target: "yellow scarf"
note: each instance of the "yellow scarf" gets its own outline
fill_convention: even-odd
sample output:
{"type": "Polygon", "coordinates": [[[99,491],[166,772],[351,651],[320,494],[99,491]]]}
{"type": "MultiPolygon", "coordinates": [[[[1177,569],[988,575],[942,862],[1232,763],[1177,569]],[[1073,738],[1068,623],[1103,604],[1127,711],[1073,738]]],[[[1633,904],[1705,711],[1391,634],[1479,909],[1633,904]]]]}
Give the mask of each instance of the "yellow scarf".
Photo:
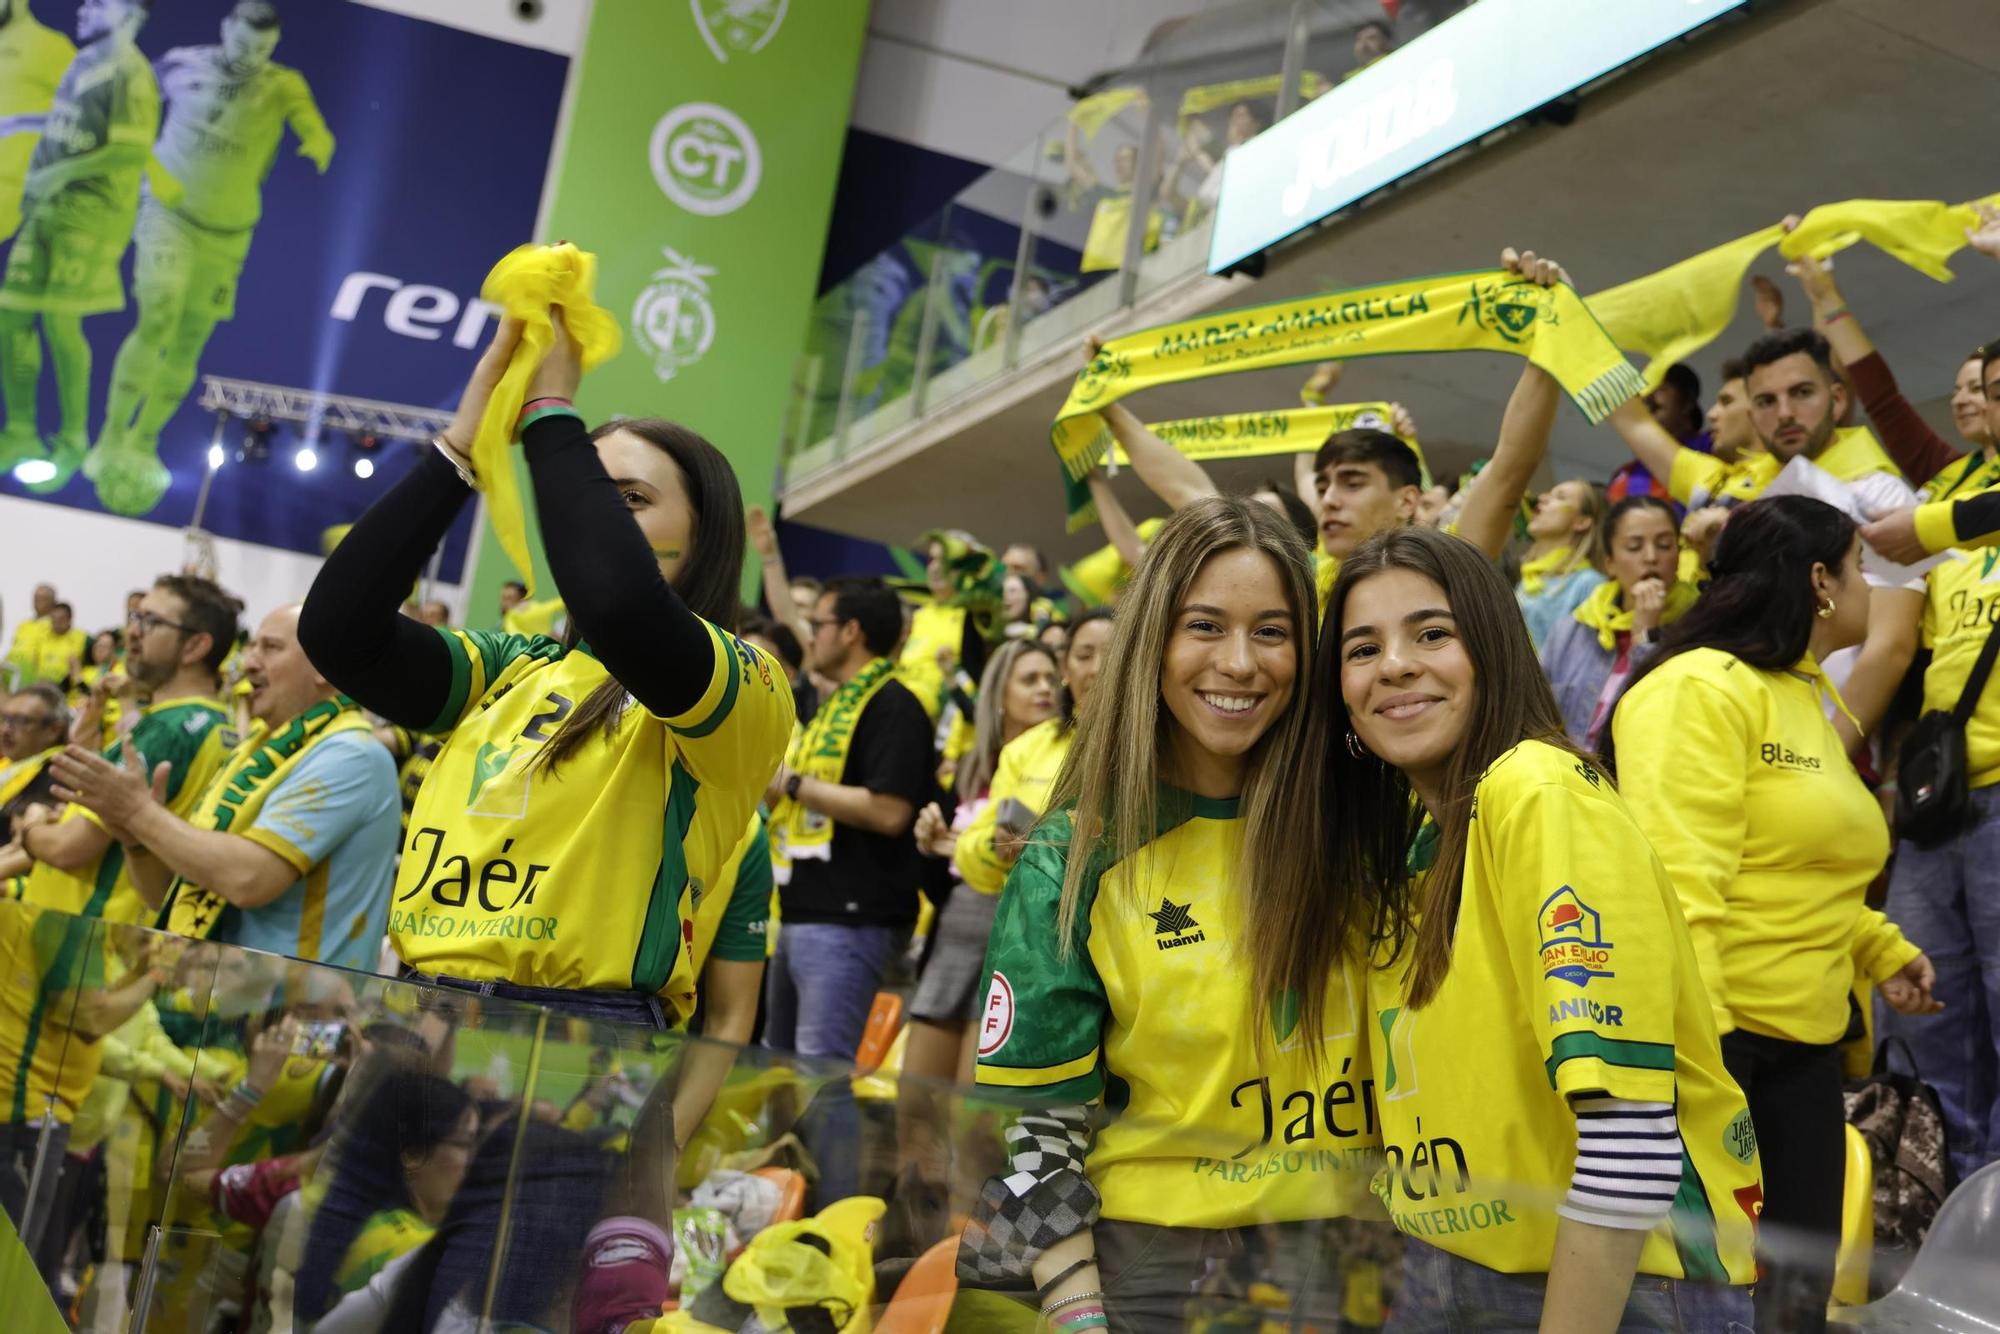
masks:
{"type": "Polygon", "coordinates": [[[1572,548],[1564,546],[1542,556],[1524,560],[1521,566],[1519,583],[1522,591],[1530,597],[1541,593],[1549,576],[1567,572],[1566,568],[1572,560],[1574,553],[1572,548]]]}
{"type": "Polygon", "coordinates": [[[63,750],[63,746],[59,744],[4,768],[0,768],[0,807],[12,800],[36,778],[50,759],[63,750]]]}
{"type": "MultiPolygon", "coordinates": [[[[1965,244],[1964,231],[1976,218],[1972,203],[1950,206],[1938,201],[1851,200],[1813,208],[1789,236],[1777,225],[1769,226],[1588,298],[1587,305],[1620,348],[1650,357],[1643,384],[1648,393],[1659,385],[1668,367],[1702,349],[1721,335],[1735,317],[1748,266],[1775,244],[1787,259],[1810,253],[1821,259],[1864,240],[1939,282],[1952,280],[1945,262],[1965,244]]],[[[1979,202],[2000,202],[2000,194],[1979,202]]]]}
{"type": "MultiPolygon", "coordinates": [[[[1335,432],[1359,428],[1392,431],[1392,405],[1385,402],[1363,402],[1216,415],[1147,424],[1146,429],[1174,446],[1188,458],[1201,460],[1286,456],[1313,452],[1335,432]]],[[[1086,483],[1066,482],[1066,493],[1072,525],[1096,521],[1097,514],[1086,483]]],[[[1418,441],[1399,436],[1416,456],[1424,485],[1429,486],[1428,466],[1418,441]]],[[[1129,466],[1130,459],[1124,448],[1113,443],[1110,456],[1116,466],[1129,466]]]]}
{"type": "MultiPolygon", "coordinates": [[[[1097,410],[1147,388],[1230,373],[1396,353],[1483,350],[1523,355],[1555,377],[1595,425],[1640,390],[1640,379],[1573,290],[1565,286],[1544,288],[1497,269],[1467,274],[1424,277],[1218,313],[1117,338],[1108,342],[1077,378],[1052,428],[1052,442],[1070,481],[1079,483],[1104,456],[1111,438],[1097,410]]],[[[1084,525],[1072,511],[1071,530],[1084,525]]]]}
{"type": "Polygon", "coordinates": [[[521,339],[488,404],[471,447],[474,471],[487,500],[489,520],[501,547],[533,595],[535,577],[526,530],[521,487],[510,447],[531,377],[554,342],[551,307],[561,305],[569,334],[577,343],[586,373],[617,353],[622,337],[617,319],[596,304],[593,294],[597,257],[566,243],[557,246],[523,245],[498,262],[483,283],[481,297],[524,324],[521,339]]]}
{"type": "MultiPolygon", "coordinates": [[[[1576,608],[1572,615],[1578,622],[1597,631],[1600,646],[1607,651],[1615,650],[1618,634],[1631,634],[1633,627],[1633,612],[1619,605],[1621,586],[1614,580],[1609,580],[1596,588],[1588,598],[1576,608]]],[[[1698,590],[1691,584],[1677,579],[1668,592],[1661,618],[1661,626],[1670,625],[1688,611],[1697,600],[1698,590]]]]}
{"type": "MultiPolygon", "coordinates": [[[[327,738],[345,732],[370,730],[370,723],[352,700],[343,696],[311,707],[273,735],[261,726],[234,751],[210,783],[191,815],[190,823],[199,829],[224,832],[251,827],[267,796],[292,773],[311,748],[327,738]]],[[[184,936],[200,939],[213,937],[237,910],[223,898],[206,889],[177,878],[164,909],[165,929],[184,936]]]]}
{"type": "Polygon", "coordinates": [[[1947,500],[1958,495],[1968,496],[1991,489],[2000,482],[2000,457],[1989,458],[1982,450],[1975,450],[1936,475],[1919,492],[1925,504],[1947,500]]]}
{"type": "MultiPolygon", "coordinates": [[[[864,710],[875,694],[894,678],[895,664],[888,658],[876,658],[865,666],[854,678],[839,687],[795,739],[785,762],[792,771],[831,784],[842,783],[853,737],[864,710]]],[[[796,799],[788,797],[780,801],[771,816],[770,827],[776,834],[779,858],[774,860],[774,873],[781,883],[788,883],[792,864],[800,860],[830,860],[835,825],[831,818],[812,811],[796,799]]]]}
{"type": "Polygon", "coordinates": [[[1886,473],[1899,478],[1902,474],[1868,426],[1838,428],[1833,439],[1816,459],[1812,462],[1841,481],[1850,483],[1873,473],[1886,473]]]}

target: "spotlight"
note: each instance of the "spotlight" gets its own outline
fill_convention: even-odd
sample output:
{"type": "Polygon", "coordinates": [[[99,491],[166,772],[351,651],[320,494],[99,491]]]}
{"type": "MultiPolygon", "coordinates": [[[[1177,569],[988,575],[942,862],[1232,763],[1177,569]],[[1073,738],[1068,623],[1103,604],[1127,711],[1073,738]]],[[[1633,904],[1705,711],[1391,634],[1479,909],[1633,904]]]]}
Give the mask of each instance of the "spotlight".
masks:
{"type": "Polygon", "coordinates": [[[244,440],[239,455],[240,460],[247,463],[263,463],[269,461],[271,450],[271,441],[277,429],[277,425],[268,415],[258,414],[246,423],[244,440]]]}
{"type": "Polygon", "coordinates": [[[353,464],[354,476],[365,481],[373,476],[375,469],[372,459],[364,455],[356,459],[353,464]]]}
{"type": "Polygon", "coordinates": [[[13,470],[13,476],[20,482],[27,485],[37,485],[51,480],[58,474],[58,468],[53,461],[46,459],[32,459],[19,463],[13,470]]]}
{"type": "Polygon", "coordinates": [[[221,443],[213,443],[207,450],[207,464],[210,471],[220,470],[225,461],[225,453],[221,443]]]}
{"type": "Polygon", "coordinates": [[[301,472],[312,472],[318,465],[318,456],[315,450],[309,445],[301,445],[293,456],[293,463],[296,469],[301,472]]]}

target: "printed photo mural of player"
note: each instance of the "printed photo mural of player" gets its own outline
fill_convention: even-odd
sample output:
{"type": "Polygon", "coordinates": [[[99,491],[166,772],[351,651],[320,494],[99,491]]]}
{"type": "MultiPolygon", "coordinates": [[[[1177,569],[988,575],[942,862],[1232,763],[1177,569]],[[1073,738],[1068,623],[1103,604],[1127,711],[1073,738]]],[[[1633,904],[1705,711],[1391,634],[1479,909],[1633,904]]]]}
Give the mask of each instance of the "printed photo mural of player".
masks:
{"type": "MultiPolygon", "coordinates": [[[[203,375],[428,407],[449,406],[492,318],[473,298],[490,263],[532,233],[568,61],[564,55],[349,0],[0,0],[0,492],[180,526],[193,515],[215,420],[197,405],[203,375]]],[[[213,478],[202,523],[213,534],[317,554],[324,529],[355,517],[413,455],[393,441],[368,471],[283,466],[294,453],[340,459],[343,440],[312,426],[284,426],[280,461],[225,465],[213,478]]],[[[441,572],[448,580],[466,540],[457,534],[441,572]]]]}

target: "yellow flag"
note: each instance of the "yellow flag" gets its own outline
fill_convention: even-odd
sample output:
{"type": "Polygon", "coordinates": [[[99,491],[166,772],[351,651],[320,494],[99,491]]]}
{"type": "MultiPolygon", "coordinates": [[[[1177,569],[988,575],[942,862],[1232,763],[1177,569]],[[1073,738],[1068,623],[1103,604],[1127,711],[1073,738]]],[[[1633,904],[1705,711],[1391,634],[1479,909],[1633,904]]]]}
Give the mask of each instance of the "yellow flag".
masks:
{"type": "Polygon", "coordinates": [[[1126,107],[1142,102],[1146,94],[1138,88],[1122,87],[1107,90],[1081,99],[1072,105],[1067,118],[1082,131],[1086,143],[1092,142],[1105,125],[1126,107]]]}
{"type": "Polygon", "coordinates": [[[1565,285],[1545,288],[1498,270],[1410,279],[1208,315],[1110,340],[1078,376],[1051,430],[1052,442],[1064,466],[1069,492],[1072,532],[1084,522],[1078,484],[1103,457],[1110,437],[1097,410],[1149,387],[1250,370],[1399,353],[1483,350],[1524,356],[1554,376],[1594,425],[1639,391],[1640,378],[1573,290],[1565,285]]]}
{"type": "Polygon", "coordinates": [[[593,293],[597,261],[595,256],[567,243],[553,246],[523,245],[498,262],[483,283],[481,296],[524,325],[522,335],[506,371],[492,395],[471,448],[474,470],[487,500],[489,517],[500,545],[533,594],[534,573],[527,542],[524,508],[510,447],[529,381],[555,339],[550,308],[561,305],[570,335],[577,343],[586,372],[608,360],[619,348],[622,336],[616,318],[596,304],[593,293]]]}
{"type": "Polygon", "coordinates": [[[1659,384],[1667,368],[1704,347],[1722,333],[1734,318],[1748,266],[1784,234],[1775,224],[1590,297],[1586,303],[1618,347],[1650,357],[1644,384],[1648,392],[1659,384]]]}
{"type": "MultiPolygon", "coordinates": [[[[1799,227],[1780,241],[1780,253],[1791,259],[1809,253],[1821,259],[1864,239],[1898,260],[1942,283],[1954,278],[1946,263],[1965,243],[1965,231],[1977,221],[1973,204],[1948,205],[1939,201],[1851,200],[1817,207],[1804,216],[1799,227]]],[[[1994,203],[2000,195],[1981,202],[1994,203]]]]}

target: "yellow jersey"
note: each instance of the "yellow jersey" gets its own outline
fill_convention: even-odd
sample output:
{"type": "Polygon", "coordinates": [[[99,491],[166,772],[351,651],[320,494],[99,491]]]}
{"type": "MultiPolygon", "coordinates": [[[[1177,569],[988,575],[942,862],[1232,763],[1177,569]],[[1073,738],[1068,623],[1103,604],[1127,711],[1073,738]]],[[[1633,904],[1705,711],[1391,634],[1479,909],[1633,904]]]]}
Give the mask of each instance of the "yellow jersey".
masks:
{"type": "Polygon", "coordinates": [[[566,613],[566,605],[560,598],[524,602],[502,615],[502,632],[524,638],[555,637],[557,625],[566,613]]]}
{"type": "MultiPolygon", "coordinates": [[[[1083,607],[1102,605],[1113,601],[1134,572],[1113,545],[1107,545],[1058,571],[1059,579],[1083,607]]],[[[1142,541],[1150,543],[1165,523],[1164,519],[1155,517],[1136,524],[1136,531],[1142,541]]]]}
{"type": "MultiPolygon", "coordinates": [[[[205,788],[239,742],[223,703],[211,697],[182,697],[154,702],[145,708],[129,736],[149,772],[161,762],[170,764],[166,808],[184,819],[190,816],[205,788]]],[[[38,862],[26,878],[23,897],[44,906],[122,924],[150,924],[152,915],[129,878],[123,846],[113,839],[95,861],[70,871],[38,862]]],[[[101,823],[92,812],[74,804],[65,807],[58,820],[80,819],[101,823]]],[[[121,764],[125,741],[119,741],[104,752],[107,760],[121,764]]]]}
{"type": "Polygon", "coordinates": [[[781,671],[769,656],[711,625],[712,669],[704,696],[682,716],[661,719],[634,702],[623,709],[607,736],[587,742],[554,776],[536,762],[566,717],[612,677],[586,648],[484,632],[442,630],[457,672],[452,696],[426,732],[446,736],[414,801],[391,908],[390,933],[400,959],[423,973],[551,988],[633,990],[693,1006],[695,909],[736,849],[791,736],[795,707],[781,671]]]}
{"type": "MultiPolygon", "coordinates": [[[[1985,547],[1972,552],[1953,550],[1929,572],[1923,630],[1924,641],[1933,654],[1923,678],[1925,711],[1948,711],[1956,707],[1981,648],[2000,622],[2000,547],[1985,547]]],[[[1968,774],[1972,787],[1983,787],[2000,780],[2000,684],[1989,682],[1969,717],[1965,730],[1968,774]]]]}
{"type": "Polygon", "coordinates": [[[1497,759],[1478,782],[1449,971],[1435,996],[1421,1011],[1410,1008],[1403,960],[1370,970],[1368,1036],[1386,1160],[1375,1186],[1399,1230],[1488,1268],[1510,1273],[1547,1273],[1559,1223],[1555,1210],[1574,1172],[1578,1136],[1568,1097],[1593,1094],[1674,1105],[1683,1142],[1682,1181],[1673,1217],[1646,1237],[1639,1272],[1739,1284],[1753,1279],[1752,1224],[1761,1197],[1758,1160],[1745,1097],[1725,1069],[1694,952],[1667,874],[1611,784],[1565,750],[1528,740],[1497,759]]]}
{"type": "Polygon", "coordinates": [[[105,986],[106,939],[97,922],[68,910],[29,902],[0,902],[0,1122],[11,1124],[70,1123],[87,1098],[101,1065],[101,1043],[82,1040],[70,1026],[79,994],[105,986]]]}
{"type": "Polygon", "coordinates": [[[978,1085],[1044,1107],[1102,1101],[1113,1114],[1086,1155],[1084,1170],[1101,1195],[1103,1217],[1179,1227],[1231,1227],[1374,1212],[1366,1188],[1381,1147],[1362,1025],[1363,978],[1357,965],[1330,981],[1319,1052],[1307,1053],[1298,1037],[1299,1005],[1274,999],[1271,1034],[1247,1039],[1251,979],[1239,952],[1246,907],[1241,856],[1243,825],[1236,803],[1161,789],[1159,832],[1131,858],[1094,868],[1087,880],[1076,948],[1066,957],[1057,947],[1057,915],[1068,852],[1071,816],[1065,811],[1045,819],[1006,882],[988,949],[989,988],[979,1023],[978,1085]]]}
{"type": "Polygon", "coordinates": [[[983,894],[999,894],[1014,863],[1000,859],[994,849],[998,813],[1002,804],[1012,798],[1037,816],[1046,810],[1048,792],[1075,739],[1075,723],[1054,717],[1028,729],[1001,749],[987,802],[960,835],[953,858],[963,883],[983,894]]]}
{"type": "MultiPolygon", "coordinates": [[[[732,962],[761,962],[767,957],[769,926],[775,884],[772,868],[770,845],[763,816],[755,812],[711,890],[696,903],[691,953],[692,971],[697,978],[710,957],[732,962]]],[[[693,997],[687,998],[691,1010],[693,997]]]]}
{"type": "Polygon", "coordinates": [[[1612,721],[1622,790],[1633,815],[1661,857],[1677,889],[1720,1033],[1738,1029],[1801,1043],[1830,1044],[1839,1040],[1849,1023],[1848,995],[1857,966],[1876,982],[1895,973],[1919,953],[1880,913],[1864,906],[1863,895],[1890,851],[1889,829],[1879,804],[1854,769],[1822,707],[1819,669],[1808,656],[1794,671],[1760,671],[1719,650],[1704,648],[1677,654],[1634,686],[1619,705],[1612,721]]]}
{"type": "MultiPolygon", "coordinates": [[[[16,3],[10,21],[0,28],[0,119],[48,112],[53,105],[57,88],[76,52],[71,40],[39,22],[26,3],[16,3]]],[[[19,198],[30,160],[39,140],[39,132],[23,132],[0,137],[0,239],[12,234],[19,222],[19,198]]]]}
{"type": "Polygon", "coordinates": [[[25,623],[17,634],[11,658],[19,668],[21,685],[43,682],[61,684],[70,678],[73,666],[79,669],[88,651],[89,636],[78,627],[59,635],[48,628],[45,620],[25,623]],[[38,624],[42,627],[38,633],[30,629],[38,624]]]}
{"type": "Polygon", "coordinates": [[[895,676],[914,694],[934,724],[939,720],[946,696],[959,663],[967,613],[963,607],[931,602],[913,609],[910,632],[896,663],[895,676]]]}

